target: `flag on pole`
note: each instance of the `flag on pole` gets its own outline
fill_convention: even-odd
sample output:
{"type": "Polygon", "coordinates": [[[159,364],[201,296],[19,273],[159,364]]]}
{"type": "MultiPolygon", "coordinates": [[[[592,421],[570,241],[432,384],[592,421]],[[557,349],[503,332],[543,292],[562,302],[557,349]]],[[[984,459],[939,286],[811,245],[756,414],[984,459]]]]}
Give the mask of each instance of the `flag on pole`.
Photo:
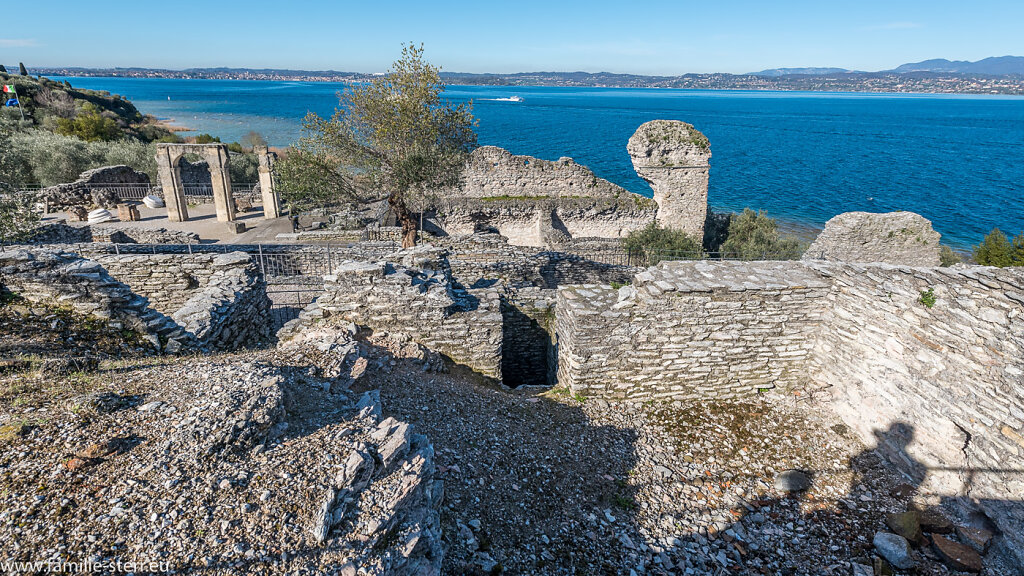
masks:
{"type": "Polygon", "coordinates": [[[6,93],[15,93],[16,95],[15,85],[3,85],[3,92],[6,93]]]}
{"type": "Polygon", "coordinates": [[[11,98],[6,101],[5,106],[8,107],[20,106],[20,101],[16,98],[11,98]]]}

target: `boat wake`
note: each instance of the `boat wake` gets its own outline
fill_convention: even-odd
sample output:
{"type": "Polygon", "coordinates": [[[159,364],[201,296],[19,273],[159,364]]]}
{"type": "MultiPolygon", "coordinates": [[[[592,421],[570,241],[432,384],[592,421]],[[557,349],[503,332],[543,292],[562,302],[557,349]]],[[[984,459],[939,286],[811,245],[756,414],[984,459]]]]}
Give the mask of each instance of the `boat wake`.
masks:
{"type": "Polygon", "coordinates": [[[522,102],[525,100],[520,96],[517,95],[515,96],[499,98],[479,98],[478,100],[490,101],[507,102],[522,102]]]}

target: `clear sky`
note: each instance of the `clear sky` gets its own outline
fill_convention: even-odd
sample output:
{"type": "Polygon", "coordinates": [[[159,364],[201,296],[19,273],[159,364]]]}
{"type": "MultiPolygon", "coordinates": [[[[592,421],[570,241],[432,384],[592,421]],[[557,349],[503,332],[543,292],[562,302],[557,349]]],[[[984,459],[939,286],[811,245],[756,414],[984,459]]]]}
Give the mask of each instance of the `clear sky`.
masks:
{"type": "Polygon", "coordinates": [[[478,72],[563,71],[583,70],[675,75],[690,72],[747,72],[776,67],[832,66],[873,71],[930,58],[977,60],[989,56],[1024,55],[1024,1],[1020,0],[858,0],[752,0],[615,2],[570,0],[386,1],[279,0],[133,1],[39,0],[7,2],[0,13],[0,61],[8,65],[23,61],[29,66],[146,67],[180,68],[222,66],[260,68],[327,69],[361,72],[381,72],[398,56],[401,42],[425,43],[427,59],[449,71],[478,72]]]}

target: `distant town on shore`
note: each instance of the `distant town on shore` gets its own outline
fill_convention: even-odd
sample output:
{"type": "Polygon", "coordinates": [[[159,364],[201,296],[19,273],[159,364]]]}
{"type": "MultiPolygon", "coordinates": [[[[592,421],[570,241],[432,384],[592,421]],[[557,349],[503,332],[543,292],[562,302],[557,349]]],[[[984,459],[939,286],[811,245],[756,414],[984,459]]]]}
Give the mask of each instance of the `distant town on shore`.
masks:
{"type": "MultiPolygon", "coordinates": [[[[894,69],[874,72],[854,71],[837,68],[779,68],[745,74],[709,73],[657,76],[600,72],[528,72],[507,74],[446,72],[441,75],[450,84],[473,85],[655,88],[722,90],[841,91],[854,92],[983,94],[1024,95],[1024,57],[1004,56],[970,62],[939,59],[901,65],[894,69]]],[[[30,69],[32,73],[51,76],[250,80],[325,82],[362,82],[377,74],[328,70],[316,71],[284,69],[214,68],[192,68],[181,70],[130,67],[122,68],[43,67],[30,69]]]]}

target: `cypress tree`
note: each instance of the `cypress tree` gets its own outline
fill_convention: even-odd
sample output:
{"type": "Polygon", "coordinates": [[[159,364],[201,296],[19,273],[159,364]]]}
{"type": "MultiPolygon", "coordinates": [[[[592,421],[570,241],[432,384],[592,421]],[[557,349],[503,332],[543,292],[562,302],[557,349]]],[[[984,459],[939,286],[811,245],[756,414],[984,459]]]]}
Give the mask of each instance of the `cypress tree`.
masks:
{"type": "Polygon", "coordinates": [[[0,64],[0,73],[8,74],[7,73],[7,71],[4,65],[0,64]]]}
{"type": "Polygon", "coordinates": [[[28,73],[26,68],[24,64],[23,63],[19,63],[19,74],[23,76],[28,76],[28,73]]]}

